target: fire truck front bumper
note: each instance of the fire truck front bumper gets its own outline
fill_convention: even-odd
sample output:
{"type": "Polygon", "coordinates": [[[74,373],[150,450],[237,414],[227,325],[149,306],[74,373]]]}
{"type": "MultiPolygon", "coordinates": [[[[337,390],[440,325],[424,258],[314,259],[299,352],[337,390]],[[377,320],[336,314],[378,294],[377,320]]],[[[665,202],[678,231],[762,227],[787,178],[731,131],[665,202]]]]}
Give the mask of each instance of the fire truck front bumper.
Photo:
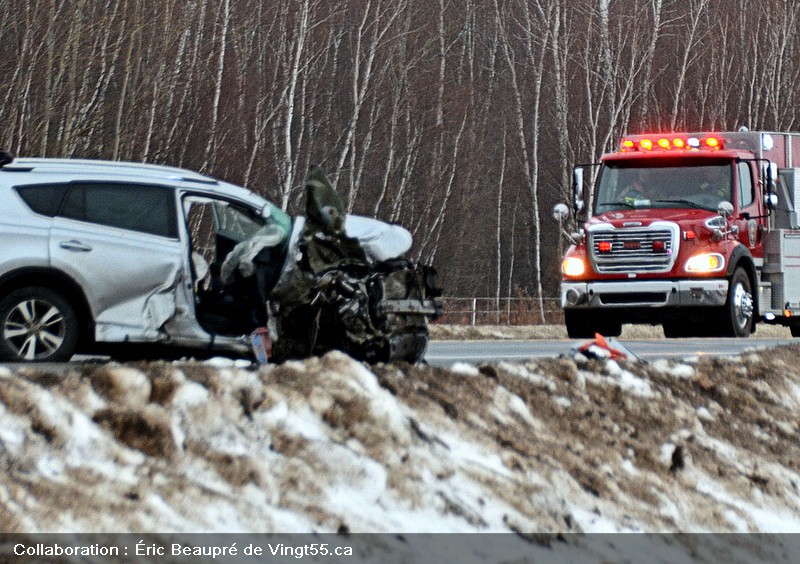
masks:
{"type": "Polygon", "coordinates": [[[562,282],[560,300],[562,308],[577,309],[616,308],[685,307],[713,307],[725,305],[728,292],[728,281],[724,279],[701,279],[703,280],[627,281],[589,282],[562,282]]]}

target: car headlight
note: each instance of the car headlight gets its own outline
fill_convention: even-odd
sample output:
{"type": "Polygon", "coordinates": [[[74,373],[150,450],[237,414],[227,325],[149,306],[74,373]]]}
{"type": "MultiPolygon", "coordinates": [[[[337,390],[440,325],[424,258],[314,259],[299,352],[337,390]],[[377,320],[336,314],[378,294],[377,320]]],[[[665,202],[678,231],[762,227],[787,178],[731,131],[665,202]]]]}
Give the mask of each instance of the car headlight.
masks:
{"type": "Polygon", "coordinates": [[[583,275],[586,269],[584,261],[582,259],[575,257],[566,257],[562,263],[562,273],[567,276],[579,276],[583,275]]]}
{"type": "Polygon", "coordinates": [[[694,256],[688,259],[685,266],[685,270],[688,272],[717,272],[723,270],[725,267],[725,259],[720,253],[702,253],[694,256]]]}

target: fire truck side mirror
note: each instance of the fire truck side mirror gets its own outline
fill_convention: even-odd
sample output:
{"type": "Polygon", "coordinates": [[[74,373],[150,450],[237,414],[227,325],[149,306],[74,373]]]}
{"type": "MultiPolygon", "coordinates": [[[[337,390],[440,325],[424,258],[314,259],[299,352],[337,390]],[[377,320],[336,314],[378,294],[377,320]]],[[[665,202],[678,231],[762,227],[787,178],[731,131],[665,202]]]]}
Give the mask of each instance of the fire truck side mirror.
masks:
{"type": "Polygon", "coordinates": [[[573,171],[573,191],[574,211],[576,216],[582,212],[584,208],[583,194],[584,184],[584,169],[581,167],[576,167],[573,171]]]}
{"type": "Polygon", "coordinates": [[[562,203],[559,203],[554,206],[553,211],[553,217],[557,222],[561,223],[567,220],[569,216],[569,210],[568,206],[562,203]]]}
{"type": "Polygon", "coordinates": [[[779,200],[777,194],[772,192],[764,195],[764,203],[768,208],[773,209],[778,206],[779,200]]]}
{"type": "Polygon", "coordinates": [[[733,214],[734,210],[733,206],[730,202],[726,201],[721,201],[717,209],[720,216],[726,219],[730,218],[733,214]]]}
{"type": "Polygon", "coordinates": [[[764,197],[764,202],[767,207],[771,209],[776,207],[778,203],[778,198],[776,192],[776,186],[778,175],[777,164],[772,162],[766,162],[762,167],[762,174],[764,181],[765,192],[764,197]]]}

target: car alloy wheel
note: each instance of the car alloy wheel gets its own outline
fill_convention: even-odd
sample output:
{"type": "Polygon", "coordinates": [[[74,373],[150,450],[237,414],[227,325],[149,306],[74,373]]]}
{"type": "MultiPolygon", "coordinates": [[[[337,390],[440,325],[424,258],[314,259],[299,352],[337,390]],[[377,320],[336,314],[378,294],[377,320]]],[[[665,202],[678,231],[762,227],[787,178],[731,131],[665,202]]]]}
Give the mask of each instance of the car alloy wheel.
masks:
{"type": "Polygon", "coordinates": [[[2,338],[0,345],[0,353],[3,357],[17,361],[55,361],[68,360],[74,351],[77,340],[77,324],[75,315],[70,305],[59,295],[45,288],[32,288],[15,291],[0,303],[0,327],[2,338]]]}

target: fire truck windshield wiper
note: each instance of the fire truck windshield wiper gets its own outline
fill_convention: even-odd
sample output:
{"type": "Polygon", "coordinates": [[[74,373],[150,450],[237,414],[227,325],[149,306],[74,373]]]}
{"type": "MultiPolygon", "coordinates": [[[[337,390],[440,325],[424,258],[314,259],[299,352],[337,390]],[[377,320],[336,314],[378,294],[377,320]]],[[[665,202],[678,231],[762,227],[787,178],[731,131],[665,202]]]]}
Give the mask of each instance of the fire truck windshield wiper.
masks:
{"type": "Polygon", "coordinates": [[[686,199],[658,199],[653,201],[653,203],[669,203],[682,204],[692,208],[706,210],[710,211],[714,211],[714,208],[713,208],[699,204],[696,202],[686,199]]]}

